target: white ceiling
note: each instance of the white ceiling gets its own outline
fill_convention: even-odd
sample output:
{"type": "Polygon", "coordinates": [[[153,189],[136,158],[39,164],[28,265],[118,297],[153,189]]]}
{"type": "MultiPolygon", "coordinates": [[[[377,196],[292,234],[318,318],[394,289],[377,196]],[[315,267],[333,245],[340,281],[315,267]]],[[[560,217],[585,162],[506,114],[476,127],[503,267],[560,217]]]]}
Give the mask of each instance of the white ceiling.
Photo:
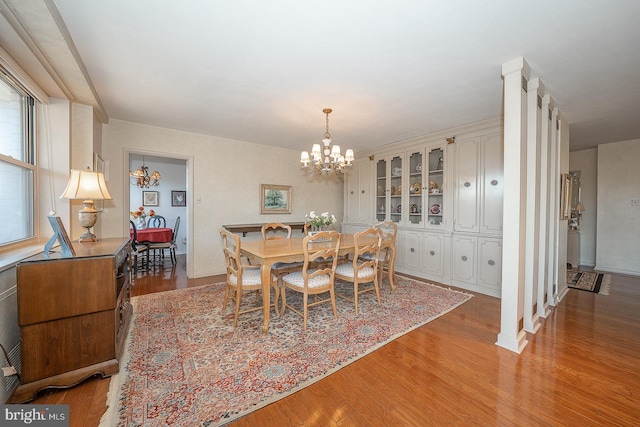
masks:
{"type": "MultiPolygon", "coordinates": [[[[320,141],[325,127],[324,107],[334,108],[329,120],[333,142],[359,151],[500,115],[502,106],[501,64],[523,55],[532,68],[532,77],[539,77],[571,126],[571,151],[603,143],[640,138],[640,0],[540,0],[533,2],[510,0],[387,1],[379,0],[328,0],[313,3],[297,0],[194,0],[182,1],[134,0],[85,1],[69,0],[2,0],[12,8],[42,48],[44,26],[38,26],[36,17],[25,12],[26,4],[44,2],[53,17],[64,20],[57,24],[70,35],[79,54],[76,59],[108,117],[300,150],[320,141]]],[[[74,81],[67,82],[72,93],[74,81]]]]}

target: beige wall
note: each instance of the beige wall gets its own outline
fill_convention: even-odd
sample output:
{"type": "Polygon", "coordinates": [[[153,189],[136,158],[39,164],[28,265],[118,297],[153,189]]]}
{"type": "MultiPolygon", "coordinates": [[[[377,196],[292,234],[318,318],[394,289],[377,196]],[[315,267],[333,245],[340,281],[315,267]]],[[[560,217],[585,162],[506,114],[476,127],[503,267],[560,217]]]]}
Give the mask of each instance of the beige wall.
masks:
{"type": "Polygon", "coordinates": [[[570,152],[570,171],[580,171],[581,175],[581,202],[586,210],[582,212],[579,229],[580,231],[580,257],[579,264],[587,266],[594,267],[596,262],[596,235],[597,191],[597,149],[592,149],[570,152]]]}
{"type": "Polygon", "coordinates": [[[101,216],[103,237],[120,236],[128,230],[129,204],[128,153],[135,153],[187,159],[188,179],[187,186],[188,208],[187,220],[183,225],[188,231],[188,275],[194,278],[224,273],[224,263],[218,231],[222,224],[261,223],[276,221],[304,221],[305,214],[311,210],[331,211],[338,219],[343,217],[343,178],[309,176],[300,170],[299,151],[272,147],[259,144],[216,137],[118,120],[111,120],[110,124],[104,126],[103,141],[103,158],[108,166],[109,188],[114,200],[105,203],[105,210],[101,216]],[[292,214],[261,215],[259,207],[261,183],[292,186],[292,214]]]}
{"type": "Polygon", "coordinates": [[[637,164],[640,157],[640,140],[633,140],[606,144],[598,145],[597,227],[596,269],[624,274],[640,275],[640,259],[638,255],[638,243],[640,239],[640,206],[632,204],[632,200],[640,200],[640,169],[637,164]]]}

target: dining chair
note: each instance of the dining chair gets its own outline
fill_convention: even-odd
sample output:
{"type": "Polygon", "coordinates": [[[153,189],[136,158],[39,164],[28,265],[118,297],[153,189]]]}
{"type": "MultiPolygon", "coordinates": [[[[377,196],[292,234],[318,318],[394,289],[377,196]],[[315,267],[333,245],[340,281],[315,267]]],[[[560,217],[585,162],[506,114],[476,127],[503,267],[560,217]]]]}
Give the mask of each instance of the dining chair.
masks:
{"type": "Polygon", "coordinates": [[[133,258],[133,275],[137,274],[138,268],[138,255],[145,254],[146,256],[146,263],[143,262],[142,265],[148,267],[149,263],[149,242],[139,242],[137,236],[137,229],[135,223],[130,219],[131,246],[133,258]]]}
{"type": "Polygon", "coordinates": [[[149,242],[149,249],[154,252],[154,259],[155,259],[157,251],[160,251],[160,260],[164,261],[164,255],[165,250],[169,250],[169,253],[172,265],[175,265],[177,261],[176,255],[176,251],[177,245],[176,241],[178,234],[180,223],[180,216],[178,216],[175,223],[174,227],[172,231],[172,236],[171,241],[167,242],[149,242]]]}
{"type": "MultiPolygon", "coordinates": [[[[287,239],[291,238],[292,230],[289,225],[281,223],[267,223],[261,229],[263,240],[273,240],[282,239],[286,237],[287,239]]],[[[272,275],[276,280],[277,289],[282,289],[282,277],[285,275],[300,269],[303,264],[302,262],[294,262],[290,263],[282,262],[277,262],[272,265],[271,269],[272,275]]]]}
{"type": "Polygon", "coordinates": [[[158,215],[154,215],[154,216],[149,217],[147,221],[147,227],[150,228],[166,228],[166,219],[162,216],[158,215]]]}
{"type": "MultiPolygon", "coordinates": [[[[222,240],[222,247],[225,258],[226,268],[226,286],[223,303],[222,312],[226,309],[227,303],[230,297],[234,302],[234,327],[237,326],[238,315],[255,311],[262,310],[262,304],[254,307],[245,308],[241,310],[241,304],[243,293],[249,291],[262,291],[262,284],[260,266],[249,265],[242,262],[241,254],[241,245],[240,238],[236,235],[221,227],[220,232],[222,240]]],[[[276,314],[279,314],[277,302],[279,298],[279,289],[271,283],[270,288],[274,288],[275,294],[274,303],[269,305],[275,308],[276,314]]],[[[262,295],[262,298],[270,298],[270,295],[262,295]]]]}
{"type": "Polygon", "coordinates": [[[351,262],[339,264],[336,268],[335,277],[342,280],[353,283],[353,299],[349,296],[339,293],[337,295],[354,303],[356,314],[359,314],[358,299],[360,294],[371,291],[375,291],[379,305],[380,303],[380,296],[377,271],[382,237],[379,230],[373,227],[371,227],[363,231],[354,234],[354,249],[351,262]],[[364,283],[372,283],[372,285],[367,287],[360,287],[364,283]],[[367,258],[363,257],[367,254],[367,258]]]}
{"type": "Polygon", "coordinates": [[[340,233],[336,231],[324,231],[312,236],[305,236],[303,240],[304,262],[302,268],[298,271],[287,274],[282,279],[283,286],[281,291],[282,303],[280,314],[284,313],[288,308],[303,317],[303,330],[307,329],[308,308],[327,302],[331,302],[333,310],[334,318],[338,317],[337,312],[334,285],[336,267],[340,245],[340,233]],[[302,307],[302,312],[288,304],[286,299],[287,289],[302,293],[303,298],[302,307]],[[332,258],[332,264],[328,267],[319,267],[318,261],[325,260],[332,258]],[[329,292],[329,298],[321,299],[315,298],[319,295],[329,292]],[[314,301],[309,304],[309,295],[314,295],[314,301]],[[320,239],[323,243],[317,242],[320,239]]]}
{"type": "MultiPolygon", "coordinates": [[[[379,285],[381,286],[383,282],[384,268],[386,267],[388,281],[392,290],[396,289],[391,276],[391,263],[395,262],[396,240],[398,229],[398,227],[396,223],[392,221],[382,221],[373,225],[373,227],[379,230],[381,234],[382,240],[380,252],[378,260],[378,271],[379,285]]],[[[371,259],[373,254],[363,254],[360,258],[367,259],[371,259]]]]}

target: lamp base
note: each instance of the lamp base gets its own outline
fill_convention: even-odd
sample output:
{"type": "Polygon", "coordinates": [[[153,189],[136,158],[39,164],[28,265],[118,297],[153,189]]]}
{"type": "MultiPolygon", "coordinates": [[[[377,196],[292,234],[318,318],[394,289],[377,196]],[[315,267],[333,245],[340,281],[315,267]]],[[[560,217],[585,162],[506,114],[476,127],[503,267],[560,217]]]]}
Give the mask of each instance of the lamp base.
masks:
{"type": "Polygon", "coordinates": [[[84,208],[78,211],[78,218],[81,226],[85,228],[86,232],[79,238],[79,243],[91,242],[95,242],[98,240],[95,235],[91,233],[90,229],[96,224],[97,220],[97,212],[93,206],[93,200],[86,200],[83,202],[84,208]]]}
{"type": "Polygon", "coordinates": [[[79,237],[79,242],[81,243],[90,242],[94,242],[98,241],[97,237],[92,233],[90,232],[90,228],[87,228],[85,233],[79,237]]]}

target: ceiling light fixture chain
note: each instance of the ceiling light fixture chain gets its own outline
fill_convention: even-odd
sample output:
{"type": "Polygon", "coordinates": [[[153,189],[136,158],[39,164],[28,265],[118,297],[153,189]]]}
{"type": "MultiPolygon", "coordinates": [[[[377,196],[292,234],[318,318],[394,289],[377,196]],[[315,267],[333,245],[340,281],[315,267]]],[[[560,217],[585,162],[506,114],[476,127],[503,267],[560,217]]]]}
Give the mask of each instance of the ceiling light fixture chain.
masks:
{"type": "Polygon", "coordinates": [[[347,149],[344,156],[341,154],[339,145],[331,145],[331,136],[329,130],[329,115],[333,110],[329,108],[324,108],[323,112],[326,116],[326,128],[322,142],[324,146],[322,152],[319,144],[313,144],[311,152],[303,151],[301,154],[302,169],[306,170],[311,173],[316,171],[321,175],[327,175],[333,172],[337,175],[345,173],[352,167],[352,163],[355,159],[354,154],[352,149],[347,149]]]}

